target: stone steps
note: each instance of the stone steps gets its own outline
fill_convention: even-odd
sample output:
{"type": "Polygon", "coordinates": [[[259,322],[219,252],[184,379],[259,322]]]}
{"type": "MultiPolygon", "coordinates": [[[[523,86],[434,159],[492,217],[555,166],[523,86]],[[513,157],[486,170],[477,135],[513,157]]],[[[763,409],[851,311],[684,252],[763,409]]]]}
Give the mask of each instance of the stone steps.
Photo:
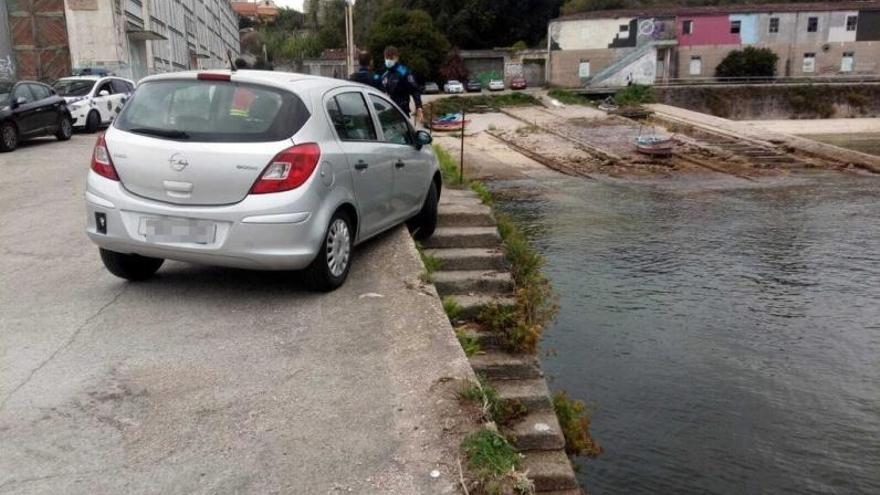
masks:
{"type": "Polygon", "coordinates": [[[494,226],[488,227],[483,226],[481,227],[438,227],[432,236],[424,242],[424,246],[429,249],[446,248],[491,248],[500,246],[501,240],[497,230],[494,226]]]}
{"type": "Polygon", "coordinates": [[[509,428],[509,433],[512,437],[516,448],[521,452],[534,451],[560,450],[565,448],[565,440],[555,412],[551,411],[532,411],[509,428]]]}
{"type": "Polygon", "coordinates": [[[526,452],[522,464],[522,468],[529,473],[528,477],[534,481],[536,492],[550,492],[554,491],[580,489],[567,455],[561,449],[553,451],[532,451],[526,452]]]}
{"type": "Polygon", "coordinates": [[[458,203],[451,203],[442,205],[438,214],[438,226],[443,227],[468,226],[483,226],[487,227],[495,225],[495,221],[490,208],[484,205],[469,205],[458,203]]]}
{"type": "Polygon", "coordinates": [[[531,380],[497,380],[489,382],[491,386],[497,393],[499,398],[504,401],[515,402],[523,405],[530,411],[553,411],[553,406],[550,397],[550,392],[544,379],[533,379],[531,380]]]}
{"type": "Polygon", "coordinates": [[[479,294],[457,294],[451,296],[457,303],[460,308],[460,313],[459,317],[463,319],[475,319],[484,308],[490,304],[494,303],[504,306],[512,306],[516,303],[512,296],[506,296],[479,294]]]}
{"type": "Polygon", "coordinates": [[[476,354],[470,357],[471,365],[477,375],[482,376],[491,381],[510,380],[531,380],[543,377],[536,356],[521,354],[516,355],[498,351],[490,350],[483,353],[476,354]]]}
{"type": "Polygon", "coordinates": [[[513,289],[513,281],[509,272],[474,270],[466,271],[440,271],[432,273],[432,280],[438,292],[442,296],[460,294],[468,295],[473,293],[502,295],[511,293],[513,289]]]}
{"type": "Polygon", "coordinates": [[[505,269],[508,265],[503,254],[499,248],[447,248],[445,249],[426,249],[424,253],[438,260],[443,271],[452,270],[482,270],[505,269]]]}

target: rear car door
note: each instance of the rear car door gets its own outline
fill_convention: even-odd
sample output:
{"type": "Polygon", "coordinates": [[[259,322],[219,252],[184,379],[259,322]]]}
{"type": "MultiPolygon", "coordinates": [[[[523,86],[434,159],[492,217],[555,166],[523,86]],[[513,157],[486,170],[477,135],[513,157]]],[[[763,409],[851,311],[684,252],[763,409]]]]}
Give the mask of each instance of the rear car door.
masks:
{"type": "Polygon", "coordinates": [[[325,105],[329,119],[334,127],[337,137],[349,163],[355,195],[361,220],[360,231],[363,237],[367,237],[392,224],[391,205],[393,181],[393,168],[391,157],[383,151],[378,140],[378,135],[363,92],[353,88],[346,88],[329,93],[325,99],[325,105]]]}
{"type": "Polygon", "coordinates": [[[395,219],[399,221],[407,219],[419,211],[430,179],[429,156],[425,150],[417,149],[415,145],[415,133],[408,118],[386,98],[370,93],[371,104],[382,132],[382,140],[392,159],[394,170],[394,182],[391,203],[391,208],[395,219]]]}
{"type": "Polygon", "coordinates": [[[13,117],[19,130],[20,135],[25,136],[33,135],[39,132],[42,127],[40,114],[33,94],[30,89],[30,84],[24,83],[19,83],[14,88],[12,94],[12,101],[15,107],[13,110],[13,117]]]}
{"type": "Polygon", "coordinates": [[[104,137],[122,185],[129,191],[142,197],[175,204],[200,205],[221,205],[238,203],[245,198],[258,178],[278,153],[293,146],[291,138],[305,123],[310,114],[298,96],[284,89],[232,80],[202,80],[185,76],[178,79],[165,79],[143,83],[131,98],[104,137]]]}
{"type": "Polygon", "coordinates": [[[57,125],[58,121],[58,111],[55,104],[56,102],[52,100],[53,95],[50,89],[46,86],[39,84],[30,83],[29,86],[31,93],[34,97],[34,103],[38,115],[37,120],[41,129],[45,129],[57,125]]]}

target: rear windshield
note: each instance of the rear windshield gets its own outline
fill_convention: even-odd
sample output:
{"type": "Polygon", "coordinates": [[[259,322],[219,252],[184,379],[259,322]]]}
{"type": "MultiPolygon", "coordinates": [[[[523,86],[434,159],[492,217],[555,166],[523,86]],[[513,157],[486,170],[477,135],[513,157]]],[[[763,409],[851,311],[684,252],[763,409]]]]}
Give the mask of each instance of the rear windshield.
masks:
{"type": "Polygon", "coordinates": [[[299,130],[310,115],[301,100],[292,93],[270,87],[224,81],[178,80],[148,82],[138,87],[130,101],[126,104],[115,125],[120,130],[168,139],[207,142],[260,142],[277,141],[289,138],[299,130]]]}
{"type": "Polygon", "coordinates": [[[90,92],[96,81],[84,79],[65,79],[54,82],[56,83],[52,86],[58,95],[71,97],[76,96],[85,96],[90,92]]]}

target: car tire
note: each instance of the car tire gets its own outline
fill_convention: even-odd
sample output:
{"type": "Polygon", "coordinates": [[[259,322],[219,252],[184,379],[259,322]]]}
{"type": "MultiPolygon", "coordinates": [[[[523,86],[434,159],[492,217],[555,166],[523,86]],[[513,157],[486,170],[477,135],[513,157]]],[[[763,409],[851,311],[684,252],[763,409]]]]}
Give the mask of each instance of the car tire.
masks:
{"type": "Polygon", "coordinates": [[[333,291],[344,283],[350,270],[354,236],[351,220],[346,212],[338,209],[329,222],[317,256],[306,270],[306,280],[308,287],[315,291],[328,292],[333,291]]]}
{"type": "Polygon", "coordinates": [[[15,150],[18,146],[19,138],[17,127],[11,122],[5,122],[0,125],[0,151],[7,152],[15,150]]]}
{"type": "Polygon", "coordinates": [[[148,279],[153,276],[164,263],[164,259],[141,256],[136,254],[125,254],[112,251],[101,248],[100,253],[101,258],[106,268],[115,276],[126,279],[130,281],[142,281],[148,279]]]}
{"type": "Polygon", "coordinates": [[[73,132],[72,122],[70,118],[62,115],[59,125],[58,130],[55,134],[55,137],[60,141],[65,141],[70,140],[73,132]]]}
{"type": "Polygon", "coordinates": [[[436,183],[432,180],[425,201],[420,211],[406,223],[414,238],[421,241],[429,238],[434,232],[438,223],[438,212],[439,194],[436,183]]]}
{"type": "Polygon", "coordinates": [[[94,133],[98,130],[100,123],[100,117],[97,111],[92,110],[87,116],[86,121],[84,128],[87,133],[94,133]]]}

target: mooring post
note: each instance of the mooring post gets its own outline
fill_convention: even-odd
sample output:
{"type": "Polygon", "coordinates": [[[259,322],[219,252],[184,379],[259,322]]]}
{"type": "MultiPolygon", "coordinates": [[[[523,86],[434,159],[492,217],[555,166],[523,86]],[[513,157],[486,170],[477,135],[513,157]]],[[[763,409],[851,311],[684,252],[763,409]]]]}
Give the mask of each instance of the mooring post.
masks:
{"type": "Polygon", "coordinates": [[[460,168],[459,185],[463,184],[464,155],[464,141],[465,133],[466,111],[464,107],[462,109],[462,124],[460,142],[460,168]]]}

